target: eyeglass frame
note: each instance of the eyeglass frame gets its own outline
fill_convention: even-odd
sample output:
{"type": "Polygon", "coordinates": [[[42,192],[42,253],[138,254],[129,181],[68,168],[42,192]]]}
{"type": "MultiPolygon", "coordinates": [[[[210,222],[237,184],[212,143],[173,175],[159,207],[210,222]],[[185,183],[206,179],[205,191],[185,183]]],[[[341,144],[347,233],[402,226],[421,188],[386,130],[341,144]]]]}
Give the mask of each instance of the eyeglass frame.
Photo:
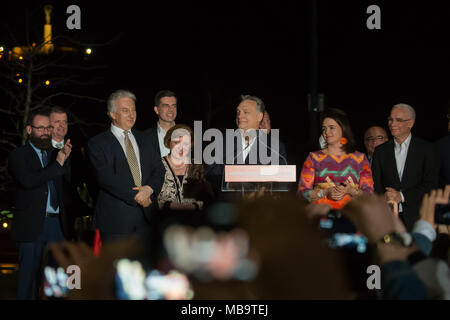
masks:
{"type": "Polygon", "coordinates": [[[364,140],[371,142],[379,140],[388,139],[388,137],[387,136],[383,136],[379,135],[375,137],[368,137],[364,140]]]}
{"type": "Polygon", "coordinates": [[[48,131],[48,132],[53,130],[55,128],[52,126],[47,127],[39,126],[41,127],[36,127],[32,125],[30,126],[35,129],[37,130],[35,131],[41,132],[48,131]]]}
{"type": "Polygon", "coordinates": [[[404,119],[396,118],[396,119],[389,117],[387,118],[388,122],[389,123],[394,122],[395,119],[396,122],[403,123],[411,120],[413,119],[404,119]]]}

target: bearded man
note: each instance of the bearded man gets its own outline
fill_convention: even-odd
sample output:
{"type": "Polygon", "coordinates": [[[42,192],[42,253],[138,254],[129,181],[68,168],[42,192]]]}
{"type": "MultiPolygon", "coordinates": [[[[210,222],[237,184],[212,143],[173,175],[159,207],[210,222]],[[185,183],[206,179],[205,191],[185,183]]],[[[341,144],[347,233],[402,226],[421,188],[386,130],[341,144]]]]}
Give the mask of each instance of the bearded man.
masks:
{"type": "Polygon", "coordinates": [[[17,148],[10,153],[8,160],[8,167],[14,183],[14,203],[15,207],[11,233],[12,240],[16,241],[19,252],[19,261],[17,299],[36,299],[39,286],[39,279],[43,278],[40,273],[42,257],[45,247],[52,242],[60,243],[66,238],[69,228],[65,213],[62,190],[63,181],[67,171],[65,167],[66,161],[70,155],[72,146],[69,139],[60,150],[54,149],[51,142],[53,128],[49,118],[49,112],[45,110],[40,110],[30,115],[26,128],[29,138],[25,145],[17,148]]]}

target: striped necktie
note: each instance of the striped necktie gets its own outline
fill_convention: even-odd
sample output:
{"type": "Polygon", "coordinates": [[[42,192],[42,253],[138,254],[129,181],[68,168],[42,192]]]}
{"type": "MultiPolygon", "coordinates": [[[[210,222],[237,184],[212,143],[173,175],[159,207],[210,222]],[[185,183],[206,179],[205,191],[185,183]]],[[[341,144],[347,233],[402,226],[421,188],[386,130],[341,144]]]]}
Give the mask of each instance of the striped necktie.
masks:
{"type": "Polygon", "coordinates": [[[139,169],[139,167],[136,155],[132,144],[130,139],[128,135],[129,131],[124,131],[125,138],[125,142],[126,156],[128,162],[133,178],[134,182],[136,186],[141,186],[141,177],[139,169]]]}

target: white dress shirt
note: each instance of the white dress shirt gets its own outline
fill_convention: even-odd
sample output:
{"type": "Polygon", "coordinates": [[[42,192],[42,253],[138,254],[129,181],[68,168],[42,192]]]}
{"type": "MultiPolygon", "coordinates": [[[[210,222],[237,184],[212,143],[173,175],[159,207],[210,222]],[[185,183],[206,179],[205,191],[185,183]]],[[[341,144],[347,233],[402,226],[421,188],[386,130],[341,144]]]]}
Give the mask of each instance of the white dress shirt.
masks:
{"type": "Polygon", "coordinates": [[[170,153],[170,149],[165,146],[164,143],[164,138],[166,134],[166,131],[162,128],[160,126],[158,121],[157,126],[157,130],[159,145],[161,153],[161,158],[166,156],[170,153]]]}
{"type": "MultiPolygon", "coordinates": [[[[403,174],[408,151],[411,139],[411,133],[410,133],[406,140],[401,144],[398,144],[396,140],[394,138],[394,150],[397,169],[400,180],[401,182],[403,174]]],[[[403,203],[405,200],[403,194],[400,192],[401,197],[403,203]]],[[[399,204],[399,212],[402,212],[402,206],[403,205],[399,204]]]]}
{"type": "MultiPolygon", "coordinates": [[[[123,150],[126,157],[125,135],[124,132],[125,130],[122,129],[117,127],[112,124],[111,125],[111,129],[110,129],[113,134],[117,139],[122,147],[123,150]]],[[[130,140],[134,150],[137,160],[139,167],[139,172],[142,180],[142,176],[140,158],[139,148],[138,146],[135,138],[131,130],[128,130],[128,136],[130,140]]]]}

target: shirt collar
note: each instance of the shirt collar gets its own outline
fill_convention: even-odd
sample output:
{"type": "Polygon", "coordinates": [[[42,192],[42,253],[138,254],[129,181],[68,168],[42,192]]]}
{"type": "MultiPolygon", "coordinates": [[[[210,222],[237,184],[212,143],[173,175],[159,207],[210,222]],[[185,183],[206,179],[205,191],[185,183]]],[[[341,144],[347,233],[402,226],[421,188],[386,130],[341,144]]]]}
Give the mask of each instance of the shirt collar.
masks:
{"type": "Polygon", "coordinates": [[[65,142],[64,138],[61,142],[58,142],[53,139],[50,141],[52,142],[52,146],[55,148],[60,149],[56,147],[58,146],[56,145],[62,144],[63,147],[65,142]]]}
{"type": "Polygon", "coordinates": [[[165,133],[164,128],[163,130],[159,124],[159,122],[157,122],[157,127],[158,133],[161,133],[159,134],[164,133],[165,133]]]}
{"type": "MultiPolygon", "coordinates": [[[[159,134],[163,134],[165,135],[167,133],[160,125],[158,121],[157,123],[157,130],[159,134]]],[[[174,124],[176,124],[175,121],[174,124]]]]}
{"type": "Polygon", "coordinates": [[[37,148],[30,140],[29,143],[31,146],[36,152],[36,153],[41,154],[41,149],[37,148]]]}
{"type": "MultiPolygon", "coordinates": [[[[124,131],[127,131],[127,130],[122,129],[112,124],[111,125],[111,129],[112,133],[119,137],[124,136],[124,131]]],[[[128,130],[131,135],[132,135],[132,133],[131,129],[129,130],[128,130]]]]}
{"type": "Polygon", "coordinates": [[[32,148],[33,148],[40,158],[42,157],[42,153],[45,151],[47,155],[49,154],[49,150],[42,150],[37,147],[30,141],[28,141],[32,148]]]}
{"type": "MultiPolygon", "coordinates": [[[[409,135],[403,143],[401,144],[404,149],[404,147],[408,148],[411,140],[412,134],[411,136],[411,132],[409,135]]],[[[394,138],[394,143],[396,148],[400,148],[400,143],[399,145],[395,139],[394,138]]]]}

